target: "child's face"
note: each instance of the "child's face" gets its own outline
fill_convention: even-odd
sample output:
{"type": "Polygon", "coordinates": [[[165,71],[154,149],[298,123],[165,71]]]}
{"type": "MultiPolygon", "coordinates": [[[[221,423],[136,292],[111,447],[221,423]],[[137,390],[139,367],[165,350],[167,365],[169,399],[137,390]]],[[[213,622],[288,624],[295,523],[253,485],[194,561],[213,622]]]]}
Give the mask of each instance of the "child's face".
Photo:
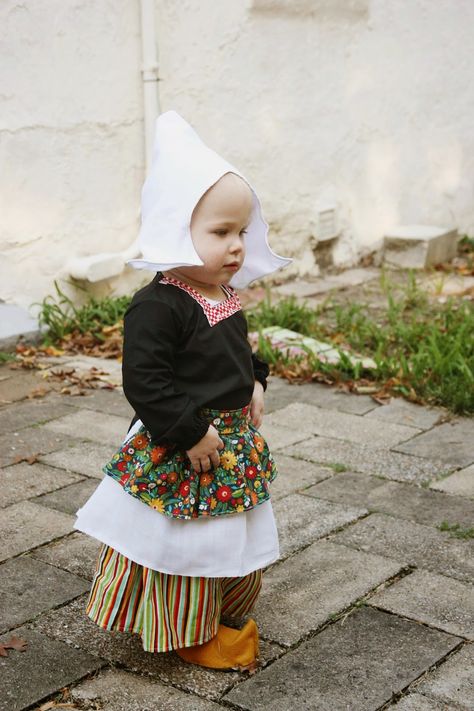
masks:
{"type": "Polygon", "coordinates": [[[233,173],[227,173],[201,197],[193,212],[190,226],[193,243],[197,253],[204,263],[204,266],[180,267],[179,272],[197,282],[207,285],[216,285],[228,282],[242,265],[245,255],[245,231],[251,219],[252,205],[252,193],[245,181],[233,173]]]}

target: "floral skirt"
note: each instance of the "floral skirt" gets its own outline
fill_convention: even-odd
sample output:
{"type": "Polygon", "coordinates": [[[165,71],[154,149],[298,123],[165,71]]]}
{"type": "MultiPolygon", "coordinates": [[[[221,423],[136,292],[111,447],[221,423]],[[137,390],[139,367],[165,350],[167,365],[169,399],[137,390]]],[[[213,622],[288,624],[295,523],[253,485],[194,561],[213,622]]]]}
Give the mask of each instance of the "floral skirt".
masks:
{"type": "Polygon", "coordinates": [[[247,511],[262,503],[270,498],[268,483],[273,481],[277,474],[275,462],[264,439],[250,421],[250,404],[242,408],[226,411],[202,408],[199,414],[216,428],[225,446],[219,450],[220,460],[219,465],[204,473],[198,473],[192,466],[187,453],[174,446],[157,446],[151,440],[151,435],[143,425],[127,439],[108,463],[103,467],[103,471],[121,485],[125,491],[166,516],[181,519],[194,519],[199,517],[225,515],[247,511]]]}
{"type": "Polygon", "coordinates": [[[148,652],[164,652],[174,649],[202,644],[216,635],[221,616],[238,617],[246,615],[252,610],[261,589],[262,571],[256,570],[243,577],[217,578],[193,577],[166,574],[141,566],[104,544],[100,551],[86,609],[87,616],[103,629],[141,634],[143,649],[148,652]]]}

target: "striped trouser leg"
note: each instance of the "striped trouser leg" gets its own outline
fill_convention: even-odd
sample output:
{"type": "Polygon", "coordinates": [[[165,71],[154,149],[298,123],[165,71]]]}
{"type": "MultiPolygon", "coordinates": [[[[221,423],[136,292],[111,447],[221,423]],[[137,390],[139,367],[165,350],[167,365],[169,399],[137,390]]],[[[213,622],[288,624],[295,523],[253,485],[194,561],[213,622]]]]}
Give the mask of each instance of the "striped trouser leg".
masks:
{"type": "Polygon", "coordinates": [[[144,650],[151,652],[162,652],[178,648],[202,644],[216,635],[222,612],[235,617],[244,615],[253,607],[261,586],[261,570],[240,578],[211,578],[171,575],[150,569],[135,563],[107,545],[103,545],[99,554],[94,578],[86,607],[86,614],[97,624],[104,629],[140,633],[144,650]]]}
{"type": "Polygon", "coordinates": [[[262,570],[256,570],[243,577],[229,577],[220,579],[221,583],[222,596],[221,613],[233,617],[238,617],[246,615],[253,609],[261,589],[262,583],[262,570]]]}

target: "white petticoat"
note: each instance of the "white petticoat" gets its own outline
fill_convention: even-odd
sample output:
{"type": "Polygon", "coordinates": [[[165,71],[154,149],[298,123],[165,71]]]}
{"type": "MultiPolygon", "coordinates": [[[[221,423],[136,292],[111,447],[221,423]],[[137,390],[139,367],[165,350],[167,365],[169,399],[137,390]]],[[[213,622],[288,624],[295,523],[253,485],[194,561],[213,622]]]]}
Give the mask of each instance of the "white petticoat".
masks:
{"type": "MultiPolygon", "coordinates": [[[[77,512],[74,528],[110,546],[138,564],[164,573],[188,576],[215,577],[240,577],[273,563],[279,556],[278,535],[270,499],[250,511],[234,514],[188,520],[174,519],[158,512],[123,490],[122,486],[106,474],[93,494],[77,512]]],[[[139,420],[130,431],[127,438],[141,425],[139,420]]]]}

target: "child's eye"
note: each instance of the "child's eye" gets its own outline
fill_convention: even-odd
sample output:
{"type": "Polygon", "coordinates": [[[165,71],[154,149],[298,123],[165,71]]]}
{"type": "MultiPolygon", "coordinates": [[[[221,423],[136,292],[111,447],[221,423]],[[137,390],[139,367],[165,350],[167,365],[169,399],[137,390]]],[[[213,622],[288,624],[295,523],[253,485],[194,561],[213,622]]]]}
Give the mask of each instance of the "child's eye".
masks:
{"type": "Polygon", "coordinates": [[[243,235],[247,234],[248,230],[247,232],[247,229],[245,229],[241,231],[240,234],[243,235]]]}
{"type": "Polygon", "coordinates": [[[221,236],[225,236],[227,234],[227,230],[219,229],[221,230],[214,230],[214,233],[221,236]]]}

